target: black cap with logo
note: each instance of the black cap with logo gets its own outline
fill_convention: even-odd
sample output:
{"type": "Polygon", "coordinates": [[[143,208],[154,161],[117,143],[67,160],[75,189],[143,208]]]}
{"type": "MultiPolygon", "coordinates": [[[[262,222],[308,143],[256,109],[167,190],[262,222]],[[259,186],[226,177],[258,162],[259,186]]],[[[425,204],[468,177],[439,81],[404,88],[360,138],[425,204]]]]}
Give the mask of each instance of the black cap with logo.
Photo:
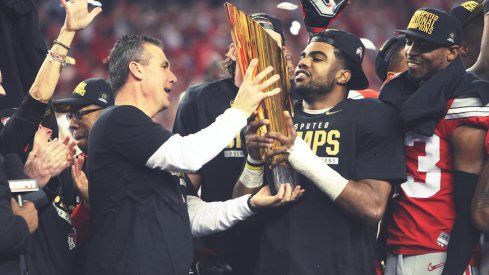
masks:
{"type": "Polygon", "coordinates": [[[101,107],[106,108],[114,104],[114,95],[111,89],[110,84],[104,79],[96,78],[92,78],[83,81],[79,83],[69,98],[57,100],[53,102],[56,112],[64,113],[76,110],[93,104],[101,107]]]}
{"type": "Polygon", "coordinates": [[[362,63],[365,51],[365,46],[358,37],[351,33],[339,30],[329,29],[328,30],[322,31],[312,34],[309,40],[308,44],[312,42],[321,42],[329,44],[342,51],[344,55],[352,61],[353,68],[349,68],[352,72],[351,78],[349,82],[349,89],[366,89],[369,85],[368,79],[362,69],[362,63]]]}
{"type": "Polygon", "coordinates": [[[394,56],[405,46],[406,40],[404,36],[394,36],[389,39],[383,44],[378,53],[376,57],[375,63],[375,67],[376,73],[379,78],[383,83],[387,78],[388,68],[392,57],[394,56]]]}
{"type": "Polygon", "coordinates": [[[475,1],[466,1],[457,6],[452,9],[451,8],[450,14],[457,18],[462,24],[463,25],[467,24],[473,17],[482,12],[482,4],[479,3],[475,1]],[[480,5],[480,8],[476,9],[479,5],[480,5]]]}
{"type": "Polygon", "coordinates": [[[440,9],[432,8],[420,8],[415,12],[410,21],[406,30],[397,30],[396,32],[408,35],[433,43],[444,46],[462,45],[462,25],[458,19],[444,11],[440,9]]]}
{"type": "Polygon", "coordinates": [[[261,20],[267,22],[265,23],[259,23],[263,28],[272,30],[281,35],[282,39],[282,44],[285,45],[285,37],[281,21],[277,18],[271,15],[264,13],[255,13],[250,15],[253,20],[261,20]]]}

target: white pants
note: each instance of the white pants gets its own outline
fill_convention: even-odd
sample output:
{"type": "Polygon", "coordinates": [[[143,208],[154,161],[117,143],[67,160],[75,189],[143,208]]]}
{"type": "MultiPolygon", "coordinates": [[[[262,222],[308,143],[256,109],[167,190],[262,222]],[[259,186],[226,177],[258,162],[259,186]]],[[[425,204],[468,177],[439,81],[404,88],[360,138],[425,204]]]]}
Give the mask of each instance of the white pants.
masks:
{"type": "MultiPolygon", "coordinates": [[[[386,260],[385,275],[439,275],[442,273],[445,263],[446,257],[446,253],[442,252],[430,253],[418,255],[406,255],[388,254],[386,260]]],[[[466,270],[462,275],[479,275],[478,269],[472,266],[468,266],[466,270]]]]}

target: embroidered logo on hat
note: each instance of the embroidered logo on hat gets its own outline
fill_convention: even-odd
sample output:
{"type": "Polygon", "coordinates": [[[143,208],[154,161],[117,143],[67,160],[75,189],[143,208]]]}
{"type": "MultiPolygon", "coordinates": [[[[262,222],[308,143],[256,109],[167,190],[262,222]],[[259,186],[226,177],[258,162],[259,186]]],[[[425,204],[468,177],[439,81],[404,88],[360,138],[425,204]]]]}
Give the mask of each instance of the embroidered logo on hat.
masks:
{"type": "Polygon", "coordinates": [[[356,55],[359,56],[360,59],[362,59],[363,53],[363,49],[360,47],[359,46],[356,50],[356,55]]]}
{"type": "Polygon", "coordinates": [[[471,12],[473,12],[475,8],[476,8],[479,3],[475,1],[469,1],[465,2],[459,5],[461,6],[467,10],[471,12]]]}
{"type": "Polygon", "coordinates": [[[412,17],[409,23],[408,28],[409,29],[415,29],[425,33],[429,35],[431,35],[433,32],[436,21],[438,21],[439,18],[440,17],[432,13],[423,10],[419,10],[415,12],[415,13],[412,17]]]}
{"type": "Polygon", "coordinates": [[[99,98],[98,99],[98,100],[103,102],[107,104],[107,101],[108,95],[109,94],[105,93],[102,92],[99,98]]]}
{"type": "Polygon", "coordinates": [[[75,89],[74,88],[73,94],[78,94],[83,97],[85,95],[86,91],[85,87],[87,86],[87,83],[83,81],[84,82],[79,83],[75,89]]]}
{"type": "Polygon", "coordinates": [[[462,24],[457,18],[440,9],[432,8],[420,8],[415,12],[410,21],[406,30],[397,30],[396,33],[403,33],[407,35],[433,43],[444,46],[460,45],[462,41],[462,24]]]}

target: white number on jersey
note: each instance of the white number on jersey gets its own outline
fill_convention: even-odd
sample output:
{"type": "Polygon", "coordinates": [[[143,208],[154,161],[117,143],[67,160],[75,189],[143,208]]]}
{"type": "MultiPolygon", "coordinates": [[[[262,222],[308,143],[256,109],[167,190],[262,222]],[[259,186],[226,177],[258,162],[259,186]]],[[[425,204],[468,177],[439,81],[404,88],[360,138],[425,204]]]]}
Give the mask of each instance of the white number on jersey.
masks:
{"type": "Polygon", "coordinates": [[[424,144],[426,156],[417,156],[417,172],[422,173],[426,173],[426,178],[425,182],[416,182],[413,177],[408,175],[406,182],[401,185],[402,188],[409,197],[418,198],[428,198],[434,195],[440,190],[441,180],[441,170],[436,165],[440,159],[440,139],[435,133],[433,136],[429,137],[418,135],[412,132],[408,132],[405,137],[405,145],[413,147],[416,141],[424,144]]]}

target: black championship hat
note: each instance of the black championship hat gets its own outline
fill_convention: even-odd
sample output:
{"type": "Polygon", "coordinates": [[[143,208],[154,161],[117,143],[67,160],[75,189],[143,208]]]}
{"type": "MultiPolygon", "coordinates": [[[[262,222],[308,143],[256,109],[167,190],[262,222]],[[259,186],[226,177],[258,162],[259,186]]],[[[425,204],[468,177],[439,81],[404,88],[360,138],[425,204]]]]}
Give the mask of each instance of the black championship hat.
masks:
{"type": "Polygon", "coordinates": [[[466,1],[455,7],[450,11],[450,14],[457,18],[462,24],[463,26],[469,22],[471,18],[473,18],[478,13],[482,12],[482,9],[477,9],[476,11],[476,7],[480,4],[478,2],[474,1],[466,1]]]}
{"type": "Polygon", "coordinates": [[[420,8],[415,12],[410,21],[406,30],[396,30],[395,32],[408,35],[433,43],[444,46],[461,45],[462,41],[462,25],[458,19],[444,11],[440,9],[432,8],[420,8]]]}
{"type": "Polygon", "coordinates": [[[259,23],[263,28],[272,30],[280,34],[282,38],[282,44],[285,45],[285,37],[282,25],[279,19],[271,15],[264,13],[254,13],[250,15],[252,19],[256,21],[259,20],[264,21],[266,22],[261,22],[259,23]]]}
{"type": "Polygon", "coordinates": [[[104,108],[106,108],[114,104],[114,96],[109,83],[105,79],[93,78],[85,80],[78,84],[72,94],[69,98],[57,100],[53,102],[56,112],[64,113],[80,109],[89,105],[94,104],[104,108]]]}
{"type": "Polygon", "coordinates": [[[309,40],[308,44],[312,42],[321,42],[329,44],[342,51],[346,58],[350,59],[352,62],[352,68],[348,68],[352,71],[351,78],[348,84],[350,89],[360,90],[368,88],[369,84],[368,80],[362,69],[362,63],[365,51],[365,46],[358,37],[351,33],[339,30],[329,29],[312,34],[309,40]]]}
{"type": "Polygon", "coordinates": [[[399,52],[401,48],[404,48],[406,41],[405,36],[394,36],[389,39],[383,44],[378,53],[376,57],[375,63],[375,67],[376,73],[380,80],[383,82],[386,80],[388,71],[389,64],[392,57],[399,52]]]}

